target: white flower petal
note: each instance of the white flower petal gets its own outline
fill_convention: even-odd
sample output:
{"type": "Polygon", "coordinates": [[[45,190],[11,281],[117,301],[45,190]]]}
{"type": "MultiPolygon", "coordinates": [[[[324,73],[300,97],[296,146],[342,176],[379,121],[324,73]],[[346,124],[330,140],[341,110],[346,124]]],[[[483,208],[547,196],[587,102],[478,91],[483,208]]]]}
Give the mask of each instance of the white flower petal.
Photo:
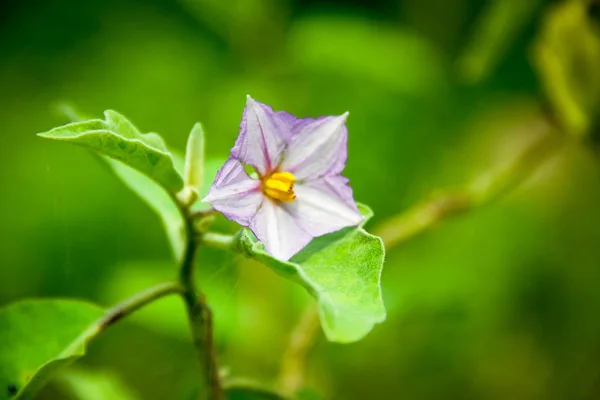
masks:
{"type": "Polygon", "coordinates": [[[247,101],[240,129],[240,133],[230,153],[243,162],[254,166],[263,177],[277,167],[281,159],[284,149],[292,135],[292,125],[297,119],[287,112],[274,112],[271,107],[256,101],[247,95],[247,101]]]}
{"type": "Polygon", "coordinates": [[[215,202],[222,201],[232,198],[237,198],[246,194],[257,191],[260,191],[260,181],[249,179],[247,180],[220,187],[211,189],[207,196],[201,201],[211,203],[215,202]]]}
{"type": "Polygon", "coordinates": [[[250,228],[259,240],[264,243],[267,251],[276,258],[286,261],[303,248],[312,240],[312,236],[305,231],[299,226],[299,222],[278,203],[269,200],[265,200],[253,219],[251,223],[250,228]]]}
{"type": "Polygon", "coordinates": [[[282,205],[290,214],[294,216],[300,227],[314,237],[337,231],[345,227],[358,225],[363,219],[352,197],[352,190],[347,184],[347,179],[341,176],[328,176],[315,181],[297,185],[294,189],[296,200],[282,205]]]}
{"type": "Polygon", "coordinates": [[[347,135],[346,120],[348,113],[338,116],[333,116],[314,119],[303,119],[296,124],[295,132],[285,152],[285,156],[280,169],[294,174],[298,180],[310,178],[315,179],[327,174],[339,174],[345,166],[347,155],[347,135]]]}
{"type": "Polygon", "coordinates": [[[212,207],[224,214],[227,218],[247,227],[251,218],[255,215],[258,208],[264,200],[264,196],[260,188],[260,181],[252,179],[247,175],[241,163],[234,158],[230,158],[224,165],[219,172],[208,194],[202,201],[210,203],[212,207]]]}

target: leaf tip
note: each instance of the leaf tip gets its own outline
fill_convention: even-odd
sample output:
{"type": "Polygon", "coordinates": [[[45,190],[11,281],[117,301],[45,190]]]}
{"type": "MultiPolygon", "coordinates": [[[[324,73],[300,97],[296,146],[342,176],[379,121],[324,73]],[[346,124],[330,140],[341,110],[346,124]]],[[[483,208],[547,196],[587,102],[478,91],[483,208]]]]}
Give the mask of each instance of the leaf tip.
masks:
{"type": "Polygon", "coordinates": [[[195,188],[198,192],[202,190],[204,171],[205,146],[204,131],[202,124],[197,122],[193,127],[190,133],[187,144],[185,160],[184,175],[185,185],[195,188]]]}

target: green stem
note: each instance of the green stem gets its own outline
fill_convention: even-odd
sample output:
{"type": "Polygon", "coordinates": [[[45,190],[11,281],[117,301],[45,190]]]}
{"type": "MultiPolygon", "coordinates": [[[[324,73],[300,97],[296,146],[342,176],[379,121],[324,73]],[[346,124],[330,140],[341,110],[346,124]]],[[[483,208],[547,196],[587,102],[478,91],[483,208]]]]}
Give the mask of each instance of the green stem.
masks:
{"type": "Polygon", "coordinates": [[[212,312],[207,305],[203,294],[199,292],[195,285],[194,270],[196,255],[201,240],[194,228],[194,220],[186,208],[180,208],[186,227],[187,241],[185,253],[182,261],[179,276],[179,281],[183,288],[182,296],[185,303],[194,346],[197,354],[203,386],[207,390],[199,395],[201,400],[223,400],[223,395],[216,358],[216,350],[214,344],[212,312]]]}
{"type": "Polygon", "coordinates": [[[120,320],[146,305],[168,295],[183,292],[183,288],[179,282],[167,282],[149,288],[133,296],[112,308],[108,310],[104,317],[97,322],[97,332],[99,333],[120,320]]]}
{"type": "MultiPolygon", "coordinates": [[[[213,215],[216,211],[212,209],[204,212],[191,213],[187,205],[182,204],[177,194],[170,194],[172,200],[177,206],[185,225],[187,241],[185,252],[180,269],[179,282],[158,285],[136,295],[110,310],[93,328],[99,333],[116,322],[140,308],[164,296],[174,293],[180,293],[185,303],[194,346],[195,346],[201,371],[201,375],[206,391],[200,394],[200,400],[220,400],[224,398],[216,360],[216,352],[214,344],[212,314],[206,303],[204,296],[196,288],[194,278],[194,267],[196,255],[200,242],[205,242],[225,249],[228,242],[230,247],[233,243],[233,236],[228,239],[225,235],[211,234],[205,234],[206,238],[200,239],[194,225],[196,220],[213,215]]],[[[86,119],[79,114],[71,107],[63,105],[60,110],[74,122],[86,119]]],[[[190,201],[189,196],[183,196],[184,204],[190,201]]]]}
{"type": "Polygon", "coordinates": [[[535,171],[561,143],[559,135],[555,134],[555,129],[547,119],[535,120],[531,128],[539,130],[537,137],[530,143],[522,149],[520,153],[508,163],[506,167],[498,171],[493,171],[482,175],[477,179],[462,189],[443,191],[436,195],[395,216],[389,218],[374,228],[373,233],[383,238],[387,251],[428,230],[447,218],[488,204],[514,189],[535,171]]]}
{"type": "Polygon", "coordinates": [[[212,232],[207,232],[202,235],[202,243],[210,247],[213,247],[218,249],[227,250],[232,250],[234,246],[234,241],[235,236],[223,234],[212,232]]]}

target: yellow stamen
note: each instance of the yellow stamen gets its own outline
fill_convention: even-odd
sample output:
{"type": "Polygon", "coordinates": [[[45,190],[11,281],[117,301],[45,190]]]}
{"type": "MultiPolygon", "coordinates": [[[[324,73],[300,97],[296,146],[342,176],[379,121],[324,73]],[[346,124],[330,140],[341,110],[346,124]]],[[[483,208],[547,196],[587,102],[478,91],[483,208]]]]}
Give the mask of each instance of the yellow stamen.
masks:
{"type": "Polygon", "coordinates": [[[263,193],[272,199],[287,202],[293,201],[296,197],[293,191],[294,184],[296,180],[293,174],[283,171],[285,172],[275,172],[263,180],[262,187],[263,193]]]}

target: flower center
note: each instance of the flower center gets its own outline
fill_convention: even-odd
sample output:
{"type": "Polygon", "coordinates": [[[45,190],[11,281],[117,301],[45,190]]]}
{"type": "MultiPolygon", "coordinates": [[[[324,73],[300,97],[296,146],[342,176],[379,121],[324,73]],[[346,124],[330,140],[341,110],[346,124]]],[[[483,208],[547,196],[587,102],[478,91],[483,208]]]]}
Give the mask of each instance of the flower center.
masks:
{"type": "Polygon", "coordinates": [[[272,199],[287,202],[293,201],[296,197],[293,191],[294,184],[296,179],[292,173],[288,172],[275,172],[262,180],[262,189],[263,193],[272,199]]]}

